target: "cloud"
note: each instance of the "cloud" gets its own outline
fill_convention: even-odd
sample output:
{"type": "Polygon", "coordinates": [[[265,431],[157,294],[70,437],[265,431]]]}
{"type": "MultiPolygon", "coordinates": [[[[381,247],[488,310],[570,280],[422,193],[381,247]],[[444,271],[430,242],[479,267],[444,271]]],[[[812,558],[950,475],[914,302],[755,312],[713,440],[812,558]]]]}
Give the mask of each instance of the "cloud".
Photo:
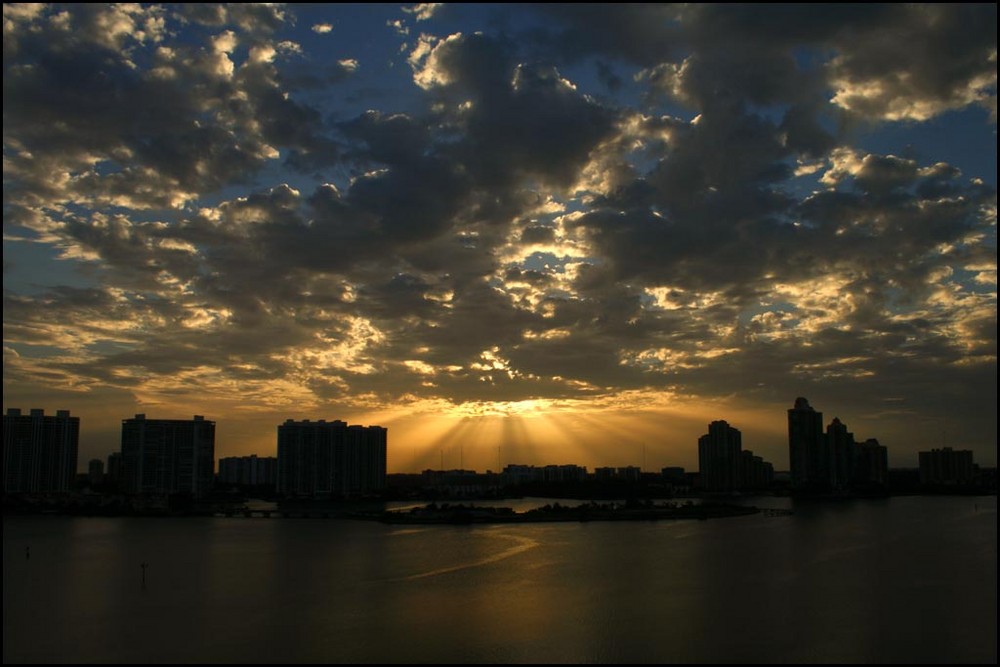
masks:
{"type": "Polygon", "coordinates": [[[541,4],[536,8],[551,20],[546,30],[537,30],[532,36],[545,52],[561,54],[573,59],[585,57],[595,53],[611,57],[621,58],[646,66],[654,65],[677,56],[679,45],[681,12],[677,7],[664,4],[629,4],[623,5],[588,4],[571,6],[556,4],[541,4]]]}
{"type": "Polygon", "coordinates": [[[996,87],[996,6],[985,5],[925,5],[894,8],[891,21],[873,27],[861,38],[838,41],[839,53],[829,64],[830,81],[835,90],[833,103],[859,115],[893,121],[906,120],[926,120],[947,111],[979,103],[995,109],[996,87]]]}
{"type": "Polygon", "coordinates": [[[314,24],[311,28],[312,31],[318,34],[329,34],[333,29],[333,25],[329,23],[320,23],[318,24],[314,24]]]}
{"type": "Polygon", "coordinates": [[[178,11],[180,19],[211,27],[231,26],[245,33],[264,36],[272,34],[286,24],[291,18],[282,5],[276,4],[230,4],[192,3],[179,6],[178,11]]]}
{"type": "MultiPolygon", "coordinates": [[[[10,145],[16,165],[15,177],[8,180],[15,190],[43,194],[50,205],[69,203],[147,208],[182,205],[199,195],[244,180],[286,150],[292,155],[334,153],[333,144],[323,137],[318,113],[282,94],[274,60],[278,53],[289,50],[285,43],[255,42],[242,62],[233,59],[241,38],[230,29],[208,35],[202,45],[154,40],[129,31],[108,33],[91,27],[138,19],[137,15],[106,7],[90,6],[35,18],[31,28],[18,30],[15,57],[4,70],[5,123],[15,140],[10,145]],[[149,66],[135,67],[140,48],[149,66]],[[60,187],[44,186],[55,175],[60,187]],[[126,38],[133,44],[124,50],[126,38]]],[[[22,202],[12,197],[13,207],[22,202]]]]}
{"type": "MultiPolygon", "coordinates": [[[[750,7],[640,5],[530,8],[549,19],[530,28],[421,34],[405,53],[410,69],[382,82],[394,93],[359,105],[346,92],[374,84],[387,70],[363,52],[311,53],[309,31],[333,23],[295,25],[290,8],[263,6],[47,8],[5,5],[5,237],[45,247],[86,278],[85,286],[60,285],[54,276],[5,292],[5,381],[83,392],[126,392],[143,400],[178,404],[196,394],[276,409],[303,406],[487,405],[530,401],[618,406],[639,396],[734,396],[785,403],[791,385],[861,408],[875,395],[901,395],[911,415],[934,409],[935,390],[984,405],[960,387],[988,385],[996,362],[995,190],[947,161],[859,146],[855,121],[921,121],[995,96],[983,64],[995,74],[995,8],[950,6],[750,7]]],[[[32,268],[17,256],[5,280],[32,268]]],[[[410,8],[417,20],[435,10],[410,8]]]]}
{"type": "Polygon", "coordinates": [[[425,21],[431,19],[444,5],[444,3],[420,3],[407,7],[405,6],[401,8],[405,13],[413,15],[417,21],[425,21]]]}

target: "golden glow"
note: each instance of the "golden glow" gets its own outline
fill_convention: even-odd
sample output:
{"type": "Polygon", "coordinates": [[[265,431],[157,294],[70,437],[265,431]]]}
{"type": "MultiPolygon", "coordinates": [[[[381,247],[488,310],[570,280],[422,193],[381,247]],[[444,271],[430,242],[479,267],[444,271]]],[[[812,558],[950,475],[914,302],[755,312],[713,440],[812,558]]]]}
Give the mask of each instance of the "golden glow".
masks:
{"type": "Polygon", "coordinates": [[[471,401],[455,404],[439,400],[417,402],[407,406],[349,418],[352,423],[378,424],[390,428],[389,467],[390,472],[416,472],[426,469],[446,469],[499,470],[509,464],[545,465],[570,463],[590,467],[635,465],[652,472],[668,465],[697,469],[697,438],[706,431],[708,422],[722,418],[744,431],[744,446],[783,466],[787,446],[785,428],[779,405],[770,415],[753,406],[741,406],[722,400],[707,401],[673,395],[667,392],[632,391],[588,399],[532,399],[520,401],[471,401]]]}

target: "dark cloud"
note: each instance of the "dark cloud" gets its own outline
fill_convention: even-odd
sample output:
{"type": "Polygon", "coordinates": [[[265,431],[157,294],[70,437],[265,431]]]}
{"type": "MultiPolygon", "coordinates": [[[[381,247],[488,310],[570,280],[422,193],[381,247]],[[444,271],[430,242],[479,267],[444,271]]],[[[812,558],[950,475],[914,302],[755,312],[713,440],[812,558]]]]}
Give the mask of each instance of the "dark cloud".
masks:
{"type": "MultiPolygon", "coordinates": [[[[318,113],[282,93],[273,59],[274,48],[265,42],[252,42],[242,63],[233,53],[240,40],[232,31],[206,36],[203,45],[162,41],[135,33],[135,24],[163,18],[153,9],[126,12],[120,6],[72,5],[60,14],[46,13],[16,30],[16,45],[4,64],[5,127],[15,141],[22,167],[19,180],[46,179],[55,165],[71,177],[60,198],[153,207],[175,205],[195,195],[213,191],[231,183],[245,182],[283,147],[301,155],[334,154],[332,141],[324,137],[318,113]]],[[[259,27],[272,10],[231,9],[259,27]]]]}
{"type": "Polygon", "coordinates": [[[467,36],[454,35],[435,44],[415,66],[415,79],[455,105],[448,119],[452,127],[463,134],[464,140],[455,145],[453,155],[468,167],[482,185],[490,187],[509,187],[510,179],[526,175],[563,188],[572,184],[595,146],[611,135],[615,114],[581,93],[552,66],[535,63],[518,63],[514,58],[514,45],[505,39],[475,34],[467,36]]]}
{"type": "Polygon", "coordinates": [[[611,66],[607,63],[603,61],[597,61],[595,65],[597,69],[597,75],[600,80],[611,93],[615,93],[619,91],[623,84],[622,78],[616,74],[611,66]]]}
{"type": "Polygon", "coordinates": [[[878,118],[924,120],[947,110],[960,108],[977,101],[986,103],[990,97],[995,109],[997,20],[995,4],[952,4],[948,5],[900,5],[892,8],[884,21],[866,27],[860,35],[844,31],[836,42],[839,54],[829,65],[830,78],[838,88],[835,102],[860,115],[878,118]]]}
{"type": "Polygon", "coordinates": [[[679,23],[681,8],[667,4],[644,4],[628,3],[619,5],[603,4],[537,4],[533,6],[556,22],[547,29],[535,32],[535,40],[550,52],[555,51],[572,58],[583,58],[595,53],[621,58],[647,67],[670,59],[677,54],[683,39],[679,23]]]}
{"type": "Polygon", "coordinates": [[[550,227],[534,225],[523,229],[521,233],[521,242],[526,244],[535,243],[552,243],[555,239],[555,231],[550,227]]]}
{"type": "MultiPolygon", "coordinates": [[[[909,415],[935,410],[933,395],[985,405],[962,388],[988,382],[996,356],[995,190],[950,164],[852,147],[852,120],[921,120],[995,96],[995,6],[551,6],[532,8],[550,21],[530,34],[468,31],[437,38],[430,27],[408,47],[413,99],[368,96],[363,107],[346,91],[335,123],[320,103],[335,78],[364,76],[376,66],[312,61],[288,37],[295,24],[290,9],[275,6],[5,8],[5,231],[48,246],[85,268],[94,286],[5,293],[5,336],[12,377],[66,387],[110,388],[159,396],[246,394],[250,403],[323,402],[375,406],[418,400],[610,399],[627,391],[670,391],[692,396],[734,395],[786,404],[789,392],[868,411],[872,396],[903,394],[909,415]],[[594,70],[609,95],[597,100],[586,93],[594,70]]],[[[5,256],[5,274],[25,269],[5,256]]]]}
{"type": "Polygon", "coordinates": [[[359,117],[341,125],[341,129],[347,136],[365,141],[367,152],[365,156],[375,161],[390,165],[412,163],[423,155],[430,145],[431,132],[426,125],[404,114],[385,115],[377,111],[371,110],[359,117]]]}

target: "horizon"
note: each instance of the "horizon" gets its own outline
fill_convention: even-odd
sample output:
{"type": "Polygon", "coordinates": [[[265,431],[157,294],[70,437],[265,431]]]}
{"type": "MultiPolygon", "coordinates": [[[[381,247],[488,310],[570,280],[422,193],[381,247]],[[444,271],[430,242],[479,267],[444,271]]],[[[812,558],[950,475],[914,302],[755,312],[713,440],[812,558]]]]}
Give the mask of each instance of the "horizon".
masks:
{"type": "Polygon", "coordinates": [[[827,423],[839,417],[860,442],[872,437],[888,448],[890,467],[908,467],[920,450],[971,449],[979,466],[996,467],[996,5],[216,5],[4,4],[4,408],[67,410],[81,418],[79,463],[119,450],[121,420],[138,413],[171,420],[201,415],[218,423],[216,459],[272,451],[284,419],[328,419],[389,428],[388,471],[419,470],[444,459],[486,469],[500,461],[697,469],[697,436],[719,418],[743,432],[744,446],[782,470],[788,467],[787,409],[805,395],[827,423]]]}
{"type": "MultiPolygon", "coordinates": [[[[617,467],[636,466],[643,472],[656,472],[667,467],[682,467],[687,472],[698,470],[697,451],[699,435],[693,438],[690,451],[682,455],[688,457],[681,461],[664,459],[662,464],[646,463],[650,453],[646,442],[639,443],[634,453],[638,460],[623,460],[618,463],[584,463],[574,460],[559,460],[542,458],[530,447],[513,447],[497,444],[492,448],[493,462],[498,464],[492,469],[489,463],[470,468],[464,463],[467,450],[470,456],[475,455],[479,461],[489,457],[489,445],[458,441],[459,436],[441,440],[448,443],[447,454],[444,445],[435,450],[424,447],[413,447],[414,452],[419,450],[418,460],[429,462],[417,468],[402,469],[398,467],[398,453],[396,459],[397,468],[393,470],[393,445],[389,444],[387,474],[413,474],[428,470],[462,470],[478,472],[479,470],[500,472],[508,465],[578,465],[590,470],[602,467],[617,467]],[[458,465],[445,464],[445,460],[453,462],[454,457],[458,457],[458,465]],[[440,461],[442,467],[435,468],[429,464],[440,461]],[[520,452],[523,460],[515,460],[520,452]]],[[[272,451],[241,452],[236,454],[216,454],[214,459],[216,463],[223,458],[246,456],[277,457],[277,429],[287,421],[331,422],[340,418],[327,419],[322,417],[295,419],[290,417],[274,425],[275,433],[272,451]]],[[[743,452],[748,450],[773,465],[776,473],[786,473],[790,470],[789,453],[786,429],[786,440],[783,451],[780,444],[770,449],[784,453],[784,459],[763,456],[760,451],[749,446],[742,447],[743,452]]],[[[149,420],[173,420],[190,421],[192,417],[200,417],[215,424],[217,437],[219,433],[219,420],[207,415],[172,416],[166,417],[138,413],[132,417],[121,417],[122,423],[142,414],[149,420]]],[[[109,454],[121,451],[119,447],[106,452],[103,456],[78,457],[77,474],[86,473],[89,460],[98,459],[105,463],[109,454]]],[[[892,448],[887,447],[891,469],[918,469],[919,460],[910,465],[900,463],[898,454],[894,460],[892,448]]],[[[938,446],[931,446],[913,453],[914,457],[921,451],[949,448],[960,451],[966,448],[945,443],[938,446]]],[[[860,444],[869,438],[879,439],[879,444],[886,446],[877,436],[864,434],[860,437],[854,433],[856,442],[860,444]]],[[[975,464],[982,468],[996,468],[995,463],[991,464],[976,460],[975,464]]],[[[381,424],[358,423],[353,425],[350,420],[340,419],[349,425],[370,426],[385,426],[381,424]]],[[[823,415],[824,428],[837,417],[827,417],[823,415]]],[[[743,433],[737,426],[723,417],[718,418],[743,433]]],[[[81,418],[81,443],[86,432],[84,423],[81,418]]],[[[69,410],[70,416],[79,418],[80,414],[74,414],[71,408],[59,408],[69,410]]],[[[653,448],[662,459],[662,448],[653,448]]],[[[46,416],[54,416],[56,411],[46,411],[46,416]]],[[[20,408],[22,414],[27,414],[30,409],[20,408]]],[[[707,430],[710,424],[706,423],[702,430],[707,430]]],[[[3,410],[6,417],[8,407],[3,410]]],[[[787,428],[787,419],[784,423],[787,428]]]]}

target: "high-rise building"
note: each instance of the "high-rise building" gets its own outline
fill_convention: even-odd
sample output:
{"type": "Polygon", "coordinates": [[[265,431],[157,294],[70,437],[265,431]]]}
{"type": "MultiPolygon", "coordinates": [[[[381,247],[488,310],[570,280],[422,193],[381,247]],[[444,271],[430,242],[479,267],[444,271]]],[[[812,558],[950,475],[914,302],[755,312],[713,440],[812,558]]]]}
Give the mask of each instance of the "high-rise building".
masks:
{"type": "Polygon", "coordinates": [[[836,416],[826,429],[826,445],[832,460],[828,481],[831,487],[842,490],[847,490],[851,488],[854,482],[857,452],[853,433],[849,432],[844,424],[836,416]]]}
{"type": "Polygon", "coordinates": [[[832,458],[827,440],[823,433],[822,412],[818,412],[813,409],[806,398],[798,397],[793,408],[788,410],[789,440],[789,456],[792,488],[798,490],[827,491],[831,489],[832,458]]]}
{"type": "Polygon", "coordinates": [[[740,454],[739,481],[739,489],[744,490],[755,490],[766,489],[772,484],[774,473],[772,464],[763,460],[761,456],[755,456],[751,450],[743,450],[740,454]]]}
{"type": "Polygon", "coordinates": [[[292,496],[317,497],[331,497],[361,495],[384,489],[386,477],[387,429],[377,426],[349,425],[342,421],[294,421],[290,419],[278,427],[277,492],[292,496]]]}
{"type": "Polygon", "coordinates": [[[191,420],[175,420],[147,419],[144,414],[137,414],[134,418],[123,420],[121,445],[122,465],[122,488],[126,493],[159,495],[188,494],[196,497],[204,495],[211,490],[214,478],[214,457],[215,423],[197,415],[191,420]]]}
{"type": "Polygon", "coordinates": [[[107,483],[117,488],[123,475],[123,465],[121,452],[111,452],[107,457],[106,478],[107,483]]]}
{"type": "Polygon", "coordinates": [[[713,421],[709,426],[709,432],[699,438],[698,445],[701,485],[706,491],[728,492],[737,491],[741,487],[740,472],[741,446],[741,434],[739,430],[732,427],[725,421],[713,421]]]}
{"type": "Polygon", "coordinates": [[[45,416],[43,409],[32,409],[28,415],[22,415],[20,409],[10,408],[3,418],[4,443],[3,462],[4,492],[9,493],[67,492],[74,490],[77,465],[80,419],[70,416],[69,410],[58,410],[55,416],[45,416]]]}
{"type": "Polygon", "coordinates": [[[259,457],[255,455],[239,457],[229,457],[219,459],[219,482],[226,484],[249,486],[275,486],[277,477],[277,457],[259,457]]]}
{"type": "Polygon", "coordinates": [[[954,450],[948,446],[940,449],[919,452],[919,471],[921,484],[936,485],[959,486],[972,485],[975,480],[975,468],[972,450],[954,450]]]}
{"type": "Polygon", "coordinates": [[[888,483],[888,461],[887,448],[879,444],[878,439],[870,438],[858,444],[856,450],[854,481],[856,488],[863,489],[877,487],[885,488],[888,483]]]}

